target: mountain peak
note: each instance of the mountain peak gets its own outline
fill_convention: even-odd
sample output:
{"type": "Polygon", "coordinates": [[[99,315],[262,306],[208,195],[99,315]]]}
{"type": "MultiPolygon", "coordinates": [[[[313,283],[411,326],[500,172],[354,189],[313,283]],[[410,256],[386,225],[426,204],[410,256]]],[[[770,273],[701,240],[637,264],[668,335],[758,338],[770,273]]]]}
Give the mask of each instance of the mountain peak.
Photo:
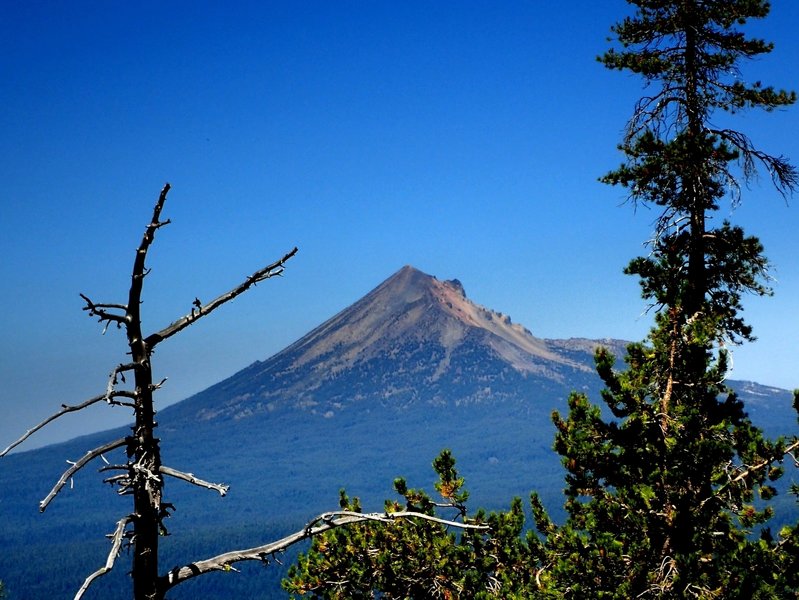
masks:
{"type": "Polygon", "coordinates": [[[362,361],[379,356],[391,356],[397,346],[412,343],[432,343],[443,352],[440,369],[448,367],[448,358],[468,339],[477,339],[519,372],[538,372],[541,367],[541,360],[567,363],[571,362],[549,348],[546,342],[533,336],[525,327],[513,323],[509,316],[474,303],[466,295],[463,285],[458,279],[440,280],[409,265],[405,265],[361,299],[314,330],[285,351],[300,352],[299,363],[323,355],[329,356],[326,368],[337,370],[351,366],[354,361],[362,361]]]}
{"type": "Polygon", "coordinates": [[[497,396],[499,389],[511,380],[533,376],[563,382],[567,373],[591,371],[583,361],[544,340],[534,337],[529,330],[511,321],[510,317],[472,302],[458,279],[440,280],[406,264],[362,298],[268,360],[250,365],[247,376],[258,380],[257,393],[235,394],[226,406],[204,406],[201,418],[211,418],[224,413],[242,416],[256,412],[276,409],[288,402],[298,407],[330,417],[352,402],[368,400],[403,404],[421,399],[432,402],[471,402],[497,396]],[[482,374],[488,368],[490,376],[482,374]]]}
{"type": "Polygon", "coordinates": [[[435,278],[421,271],[410,265],[405,265],[388,278],[376,288],[372,293],[382,289],[384,293],[398,294],[404,296],[413,291],[420,291],[429,287],[435,278]]]}
{"type": "Polygon", "coordinates": [[[419,294],[430,294],[442,301],[447,302],[447,298],[453,295],[463,300],[468,301],[463,285],[458,279],[440,281],[434,276],[425,273],[410,265],[405,265],[376,288],[369,295],[376,293],[394,296],[398,299],[405,300],[412,298],[417,298],[419,294]]]}

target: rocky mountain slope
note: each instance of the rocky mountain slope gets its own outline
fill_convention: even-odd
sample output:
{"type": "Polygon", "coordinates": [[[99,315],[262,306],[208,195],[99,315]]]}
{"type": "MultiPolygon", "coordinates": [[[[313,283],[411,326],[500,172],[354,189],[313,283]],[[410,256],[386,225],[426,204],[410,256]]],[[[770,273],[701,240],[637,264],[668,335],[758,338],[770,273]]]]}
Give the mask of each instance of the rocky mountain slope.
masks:
{"type": "MultiPolygon", "coordinates": [[[[359,301],[351,305],[270,359],[257,362],[230,378],[181,404],[177,409],[182,419],[248,418],[255,415],[297,409],[328,418],[353,410],[372,410],[380,406],[398,409],[435,405],[463,405],[509,401],[532,405],[536,398],[519,394],[518,386],[526,382],[546,383],[546,387],[582,387],[586,379],[594,379],[591,355],[599,342],[588,340],[545,340],[534,337],[529,330],[512,322],[510,317],[471,302],[458,280],[441,281],[406,265],[359,301]]],[[[623,341],[602,340],[616,352],[623,353],[623,341]]]]}

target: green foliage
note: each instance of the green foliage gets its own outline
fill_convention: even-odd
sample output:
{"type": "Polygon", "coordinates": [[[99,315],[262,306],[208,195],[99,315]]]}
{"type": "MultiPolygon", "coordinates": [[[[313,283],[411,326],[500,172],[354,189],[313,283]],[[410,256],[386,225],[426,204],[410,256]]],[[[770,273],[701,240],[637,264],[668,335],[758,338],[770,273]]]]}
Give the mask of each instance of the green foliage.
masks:
{"type": "MultiPolygon", "coordinates": [[[[545,546],[553,562],[549,583],[559,595],[596,598],[769,597],[786,592],[791,584],[774,580],[780,569],[777,549],[766,530],[758,541],[751,532],[770,518],[773,509],[763,503],[776,493],[770,482],[782,473],[774,464],[783,456],[783,442],[770,442],[752,425],[736,395],[723,384],[727,369],[726,344],[752,339],[752,329],[741,317],[743,293],[764,295],[767,264],[760,241],[725,221],[713,229],[712,217],[723,197],[731,192],[736,203],[740,187],[732,164],[739,162],[744,180],[752,175],[758,161],[768,168],[781,192],[796,186],[796,170],[786,161],[755,150],[744,133],[713,128],[709,116],[718,109],[734,112],[748,107],[770,109],[792,103],[796,95],[757,84],[748,87],[734,77],[739,60],[768,52],[772,47],[761,40],[749,40],[735,27],[769,12],[767,2],[749,1],[672,2],[636,0],[637,12],[612,29],[622,47],[610,50],[599,59],[610,69],[629,70],[643,76],[652,91],[639,102],[621,147],[628,161],[602,179],[607,183],[627,187],[632,201],[662,206],[649,256],[633,260],[625,272],[640,276],[643,296],[656,307],[655,325],[646,343],[629,346],[625,371],[614,371],[612,355],[600,349],[596,357],[597,370],[607,387],[601,396],[613,419],[579,393],[570,396],[568,417],[553,416],[557,430],[555,446],[567,470],[566,507],[569,516],[563,528],[547,528],[545,546]]],[[[786,547],[793,531],[785,531],[786,547]]]]}
{"type": "MultiPolygon", "coordinates": [[[[293,596],[330,599],[371,598],[378,594],[383,598],[527,598],[531,583],[530,557],[523,537],[524,515],[520,501],[515,499],[507,512],[485,514],[482,510],[469,519],[466,504],[468,494],[463,487],[464,479],[458,475],[452,454],[446,449],[435,459],[433,466],[438,476],[435,487],[442,499],[436,502],[422,490],[409,488],[404,479],[395,479],[394,486],[401,500],[385,501],[385,513],[407,510],[445,518],[453,517],[440,511],[452,512],[465,523],[489,524],[491,536],[481,532],[451,530],[445,525],[420,519],[405,519],[387,523],[367,523],[335,529],[315,538],[308,553],[301,555],[282,584],[293,596]]],[[[340,495],[341,509],[361,512],[358,498],[350,499],[343,490],[340,495]]]]}

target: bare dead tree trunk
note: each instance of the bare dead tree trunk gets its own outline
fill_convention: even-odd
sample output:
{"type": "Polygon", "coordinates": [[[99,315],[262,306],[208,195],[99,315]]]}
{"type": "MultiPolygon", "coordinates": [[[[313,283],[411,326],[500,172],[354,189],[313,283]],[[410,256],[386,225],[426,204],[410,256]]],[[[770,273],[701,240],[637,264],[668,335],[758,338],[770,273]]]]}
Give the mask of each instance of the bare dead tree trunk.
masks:
{"type": "Polygon", "coordinates": [[[132,571],[134,600],[161,600],[167,588],[159,583],[158,545],[161,534],[165,533],[164,520],[172,506],[163,501],[163,476],[168,475],[202,487],[217,490],[224,496],[228,486],[208,482],[162,465],[159,441],[155,434],[157,423],[155,419],[154,393],[162,384],[153,382],[151,356],[156,345],[180,331],[261,281],[282,274],[286,262],[297,253],[296,247],[273,263],[255,272],[234,288],[204,306],[196,298],[190,312],[159,331],[145,336],[142,330],[141,310],[143,285],[149,270],[146,265],[147,254],[158,230],[171,222],[160,218],[171,186],[167,183],[161,191],[135,255],[127,304],[96,303],[81,293],[85,303],[84,310],[107,327],[112,325],[125,330],[130,358],[130,363],[118,365],[111,373],[105,392],[75,406],[62,405],[61,410],[30,430],[0,453],[0,458],[53,420],[69,412],[74,412],[103,401],[112,406],[125,406],[133,409],[134,421],[131,435],[89,451],[79,460],[72,463],[39,506],[43,512],[70,478],[93,459],[120,447],[125,447],[128,459],[125,465],[110,465],[100,470],[120,472],[105,480],[118,486],[120,494],[133,496],[133,511],[119,521],[112,536],[112,548],[105,566],[88,577],[75,596],[79,600],[93,580],[111,570],[118,553],[125,542],[133,546],[132,571]],[[133,371],[132,389],[120,389],[118,385],[126,383],[125,374],[133,371]]]}
{"type": "Polygon", "coordinates": [[[134,502],[133,523],[133,536],[134,544],[132,574],[133,580],[133,594],[135,600],[158,600],[157,582],[158,578],[158,545],[165,509],[162,505],[162,490],[161,459],[159,441],[155,436],[156,421],[153,400],[153,383],[150,356],[151,350],[145,342],[141,327],[141,295],[146,272],[145,259],[157,229],[170,221],[160,222],[160,215],[170,187],[168,183],[163,189],[154,210],[151,222],[147,227],[135,257],[125,321],[126,332],[134,371],[135,421],[133,432],[132,447],[127,451],[134,456],[129,473],[134,502]]]}
{"type": "Polygon", "coordinates": [[[189,313],[160,330],[145,336],[140,325],[143,284],[149,270],[146,266],[147,253],[154,240],[156,231],[171,222],[161,220],[161,213],[171,186],[167,183],[161,192],[136,253],[127,304],[96,303],[83,294],[84,310],[107,327],[112,325],[125,330],[130,358],[129,363],[119,365],[112,370],[105,392],[75,406],[63,405],[60,410],[29,430],[0,453],[1,458],[37,431],[59,417],[103,401],[112,406],[124,406],[133,410],[135,420],[131,435],[105,444],[89,451],[66,470],[39,506],[43,512],[72,476],[92,460],[114,450],[124,447],[128,456],[126,464],[103,466],[101,472],[118,471],[104,480],[118,487],[118,494],[133,496],[133,512],[119,519],[111,536],[111,549],[104,565],[87,577],[75,596],[75,600],[80,600],[94,581],[111,570],[124,543],[133,547],[132,572],[134,600],[163,600],[168,590],[186,580],[208,572],[233,569],[232,563],[249,560],[266,561],[274,554],[298,542],[335,527],[366,521],[388,522],[399,519],[432,520],[455,528],[488,531],[488,526],[446,520],[411,512],[361,514],[341,511],[323,514],[296,533],[277,541],[253,548],[235,551],[187,564],[160,576],[158,553],[160,535],[166,532],[164,521],[173,505],[163,501],[163,476],[170,476],[225,495],[229,489],[226,485],[208,482],[194,476],[163,465],[156,429],[154,393],[164,382],[153,383],[151,357],[156,346],[260,282],[283,273],[285,263],[298,252],[295,247],[278,260],[258,270],[232,289],[204,305],[195,298],[189,313]],[[132,389],[120,389],[118,385],[126,383],[125,374],[133,371],[132,389]]]}

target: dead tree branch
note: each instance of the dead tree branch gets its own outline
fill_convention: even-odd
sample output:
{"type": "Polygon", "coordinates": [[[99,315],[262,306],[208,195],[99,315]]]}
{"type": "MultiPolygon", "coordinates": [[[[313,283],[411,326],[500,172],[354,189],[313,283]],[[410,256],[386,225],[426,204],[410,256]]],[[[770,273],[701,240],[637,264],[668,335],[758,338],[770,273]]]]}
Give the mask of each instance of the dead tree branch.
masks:
{"type": "Polygon", "coordinates": [[[70,405],[62,404],[61,409],[27,431],[19,438],[3,450],[0,454],[0,458],[6,456],[10,451],[24,442],[32,435],[63,415],[73,412],[76,412],[102,401],[112,405],[114,404],[128,406],[133,406],[129,403],[123,402],[115,402],[113,398],[120,397],[130,398],[135,400],[136,396],[134,392],[118,390],[113,389],[117,382],[117,376],[120,376],[124,382],[123,372],[131,370],[136,366],[132,364],[120,364],[114,369],[109,377],[109,381],[105,393],[91,398],[77,405],[70,405]]]}
{"type": "MultiPolygon", "coordinates": [[[[148,271],[144,266],[147,252],[154,239],[155,232],[162,227],[171,223],[170,219],[160,222],[160,215],[166,200],[168,192],[171,188],[170,184],[166,183],[160,192],[159,197],[154,208],[150,224],[146,228],[139,246],[137,250],[132,273],[132,283],[129,298],[133,298],[140,299],[143,280],[148,271]]],[[[126,308],[129,315],[134,309],[138,314],[138,307],[129,302],[126,308]]]]}
{"type": "MultiPolygon", "coordinates": [[[[70,478],[87,463],[93,459],[105,453],[117,448],[124,446],[129,442],[128,438],[121,438],[119,439],[87,452],[81,459],[71,464],[70,468],[65,471],[47,496],[40,502],[39,509],[43,513],[52,500],[59,492],[70,478]]],[[[106,397],[103,394],[102,398],[106,397]]]]}
{"type": "Polygon", "coordinates": [[[149,350],[162,341],[184,329],[202,317],[208,314],[223,304],[243,293],[256,284],[272,277],[281,275],[284,270],[284,264],[297,253],[298,249],[295,247],[281,258],[273,263],[255,272],[242,283],[208,303],[204,305],[195,300],[195,306],[200,305],[196,308],[192,308],[191,312],[163,329],[149,336],[144,340],[149,350]]]}
{"type": "Polygon", "coordinates": [[[133,519],[130,515],[118,521],[114,533],[109,536],[112,540],[112,546],[104,566],[88,576],[75,595],[74,600],[80,600],[93,581],[109,572],[113,567],[117,556],[118,556],[125,533],[126,526],[133,519]]]}
{"type": "Polygon", "coordinates": [[[163,465],[160,466],[160,471],[163,475],[167,475],[179,479],[183,480],[191,484],[213,490],[219,492],[220,496],[225,496],[229,489],[229,486],[225,484],[219,484],[208,482],[196,477],[191,473],[185,473],[163,465]]]}
{"type": "Polygon", "coordinates": [[[159,382],[153,382],[151,358],[155,345],[174,335],[260,282],[283,273],[285,263],[297,253],[296,247],[273,263],[255,272],[234,288],[205,305],[195,298],[191,312],[162,330],[149,336],[143,335],[141,313],[143,282],[150,271],[145,262],[157,230],[170,223],[170,219],[160,220],[170,186],[167,182],[162,189],[136,251],[126,303],[96,303],[83,293],[84,311],[104,324],[104,332],[112,323],[126,332],[129,362],[117,365],[109,374],[104,393],[75,406],[62,405],[62,409],[28,431],[1,453],[0,458],[26,440],[34,433],[66,413],[77,411],[102,401],[110,405],[123,405],[132,409],[134,414],[132,434],[89,451],[76,462],[67,461],[70,465],[39,505],[40,512],[44,511],[67,482],[92,459],[117,448],[126,447],[127,463],[108,465],[99,471],[118,471],[104,481],[118,488],[118,494],[133,496],[133,509],[130,515],[119,521],[111,537],[112,546],[105,565],[87,577],[75,596],[79,600],[96,579],[112,569],[124,539],[129,539],[132,550],[133,597],[137,600],[163,600],[163,593],[158,587],[161,580],[158,556],[159,538],[167,532],[162,522],[174,505],[162,501],[164,475],[181,479],[191,484],[217,491],[223,497],[228,491],[228,485],[209,482],[161,464],[160,440],[154,435],[156,427],[153,393],[165,383],[166,377],[159,382]],[[134,373],[127,389],[117,389],[118,383],[126,384],[126,372],[134,373]]]}
{"type": "MultiPolygon", "coordinates": [[[[125,382],[124,372],[134,370],[137,366],[131,362],[126,364],[120,364],[116,367],[113,370],[110,374],[106,389],[106,401],[110,403],[115,391],[115,387],[120,379],[125,382]]],[[[131,397],[135,399],[135,395],[131,393],[131,397]]]]}
{"type": "Polygon", "coordinates": [[[88,312],[89,316],[97,316],[100,322],[105,321],[109,323],[114,322],[120,327],[127,322],[127,306],[119,304],[95,303],[82,293],[80,295],[87,305],[83,307],[83,310],[88,312]],[[110,309],[121,310],[123,314],[110,313],[110,309]]]}
{"type": "Polygon", "coordinates": [[[488,531],[489,527],[485,525],[460,523],[413,511],[401,511],[390,513],[361,513],[350,511],[334,511],[320,515],[308,523],[304,528],[281,539],[261,546],[226,553],[181,567],[174,568],[161,578],[160,586],[163,594],[169,589],[187,580],[209,572],[232,570],[231,565],[237,562],[252,560],[264,562],[272,555],[282,551],[299,542],[338,527],[364,522],[372,522],[389,523],[404,519],[418,519],[467,530],[488,531]]]}
{"type": "Polygon", "coordinates": [[[19,438],[0,453],[0,459],[9,453],[12,449],[21,444],[32,435],[56,419],[68,413],[78,411],[91,405],[106,399],[107,394],[101,394],[90,399],[78,405],[72,406],[62,404],[62,408],[57,412],[27,431],[19,438]]]}

